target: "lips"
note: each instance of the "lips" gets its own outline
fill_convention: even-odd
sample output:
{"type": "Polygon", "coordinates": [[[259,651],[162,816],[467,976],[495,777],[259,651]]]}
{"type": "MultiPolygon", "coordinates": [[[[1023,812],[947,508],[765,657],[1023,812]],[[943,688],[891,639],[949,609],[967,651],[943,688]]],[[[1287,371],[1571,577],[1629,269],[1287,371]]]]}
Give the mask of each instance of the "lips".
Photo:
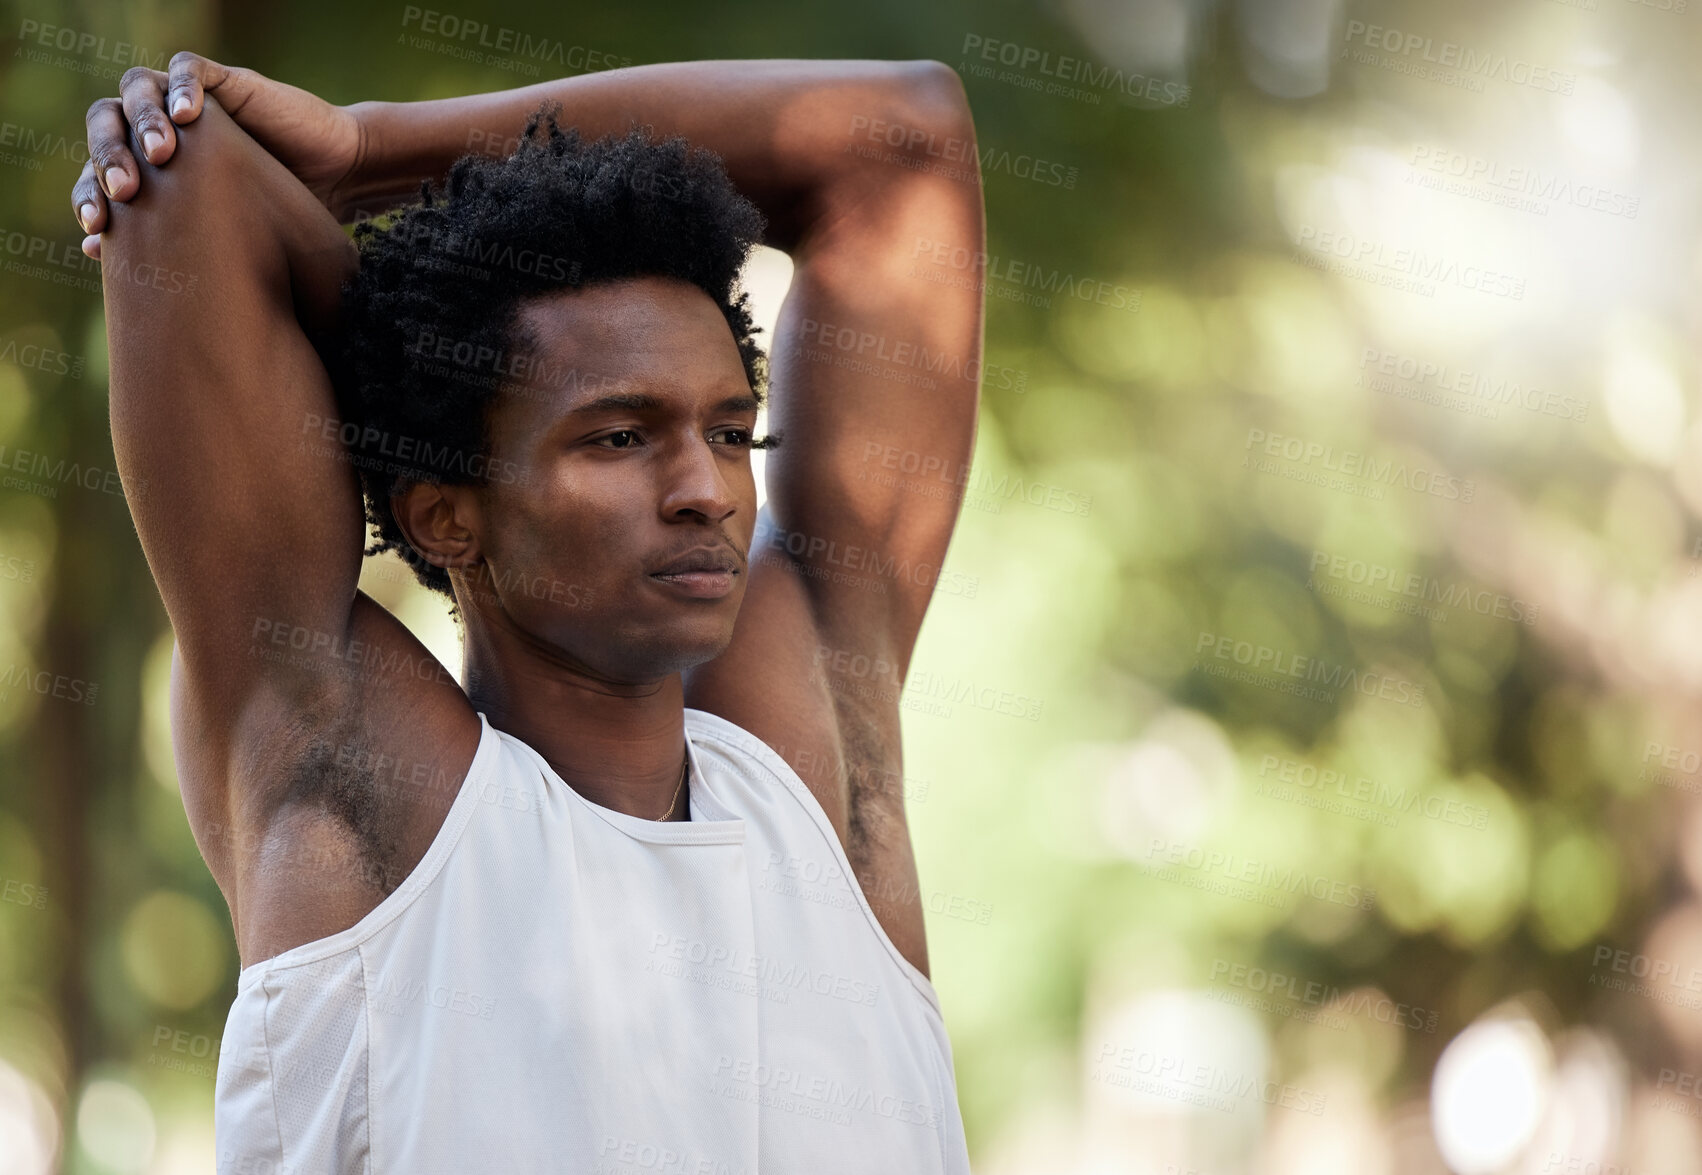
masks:
{"type": "Polygon", "coordinates": [[[724,546],[695,548],[678,556],[659,570],[650,572],[648,578],[661,590],[683,597],[701,600],[718,600],[732,597],[742,561],[731,548],[724,546]]]}
{"type": "Polygon", "coordinates": [[[725,547],[704,547],[687,551],[663,566],[648,573],[653,576],[681,575],[696,572],[721,572],[733,574],[740,570],[741,562],[733,551],[725,547]]]}

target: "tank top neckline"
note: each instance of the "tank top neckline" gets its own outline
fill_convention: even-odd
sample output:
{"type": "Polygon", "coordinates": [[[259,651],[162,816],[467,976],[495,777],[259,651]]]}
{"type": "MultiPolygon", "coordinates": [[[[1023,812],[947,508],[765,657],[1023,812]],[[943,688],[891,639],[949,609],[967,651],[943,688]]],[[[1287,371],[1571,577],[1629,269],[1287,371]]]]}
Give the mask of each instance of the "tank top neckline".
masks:
{"type": "Polygon", "coordinates": [[[494,735],[510,742],[533,760],[550,785],[560,788],[569,798],[632,839],[659,844],[719,844],[740,843],[744,840],[745,822],[726,807],[709,781],[693,738],[691,708],[685,710],[685,740],[690,774],[687,786],[693,818],[687,821],[657,821],[627,814],[595,803],[569,786],[541,754],[522,739],[490,726],[484,712],[479,712],[480,720],[494,735]]]}

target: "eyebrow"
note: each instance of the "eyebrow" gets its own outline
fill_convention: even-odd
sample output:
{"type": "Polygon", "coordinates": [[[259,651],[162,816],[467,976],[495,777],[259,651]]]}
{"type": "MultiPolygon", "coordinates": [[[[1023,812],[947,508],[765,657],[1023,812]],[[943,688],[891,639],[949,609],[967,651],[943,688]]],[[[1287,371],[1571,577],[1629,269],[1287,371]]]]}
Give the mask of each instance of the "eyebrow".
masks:
{"type": "MultiPolygon", "coordinates": [[[[588,401],[569,410],[564,416],[573,417],[607,411],[623,410],[656,412],[666,407],[666,402],[658,397],[644,393],[611,393],[588,401]]],[[[712,406],[710,410],[714,413],[756,411],[762,406],[755,397],[747,393],[728,397],[712,406]]]]}

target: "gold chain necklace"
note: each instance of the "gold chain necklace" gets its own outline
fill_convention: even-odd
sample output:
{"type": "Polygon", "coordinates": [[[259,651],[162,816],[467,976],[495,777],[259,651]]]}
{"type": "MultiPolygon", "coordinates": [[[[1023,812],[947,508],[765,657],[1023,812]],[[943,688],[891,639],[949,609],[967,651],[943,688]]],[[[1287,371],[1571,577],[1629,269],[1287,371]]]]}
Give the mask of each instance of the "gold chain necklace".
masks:
{"type": "Polygon", "coordinates": [[[660,821],[666,821],[671,817],[685,784],[689,767],[689,755],[682,764],[681,778],[672,802],[666,812],[660,817],[660,821]]]}

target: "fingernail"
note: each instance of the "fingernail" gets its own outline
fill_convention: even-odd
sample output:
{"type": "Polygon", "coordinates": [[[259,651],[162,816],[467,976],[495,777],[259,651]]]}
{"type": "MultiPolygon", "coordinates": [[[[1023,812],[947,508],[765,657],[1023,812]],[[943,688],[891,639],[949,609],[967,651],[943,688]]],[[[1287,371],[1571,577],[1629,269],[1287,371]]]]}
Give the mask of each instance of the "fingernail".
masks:
{"type": "Polygon", "coordinates": [[[92,221],[98,210],[93,203],[85,203],[78,208],[78,220],[86,232],[90,232],[92,221]]]}
{"type": "Polygon", "coordinates": [[[155,130],[148,130],[143,136],[144,153],[151,156],[158,147],[164,144],[165,140],[163,134],[155,130]]]}
{"type": "Polygon", "coordinates": [[[125,179],[125,174],[122,168],[114,166],[106,170],[104,174],[105,184],[108,195],[113,195],[125,179]]]}
{"type": "Polygon", "coordinates": [[[185,95],[180,94],[174,100],[172,106],[171,111],[174,116],[180,115],[188,111],[191,105],[190,99],[185,95]]]}

